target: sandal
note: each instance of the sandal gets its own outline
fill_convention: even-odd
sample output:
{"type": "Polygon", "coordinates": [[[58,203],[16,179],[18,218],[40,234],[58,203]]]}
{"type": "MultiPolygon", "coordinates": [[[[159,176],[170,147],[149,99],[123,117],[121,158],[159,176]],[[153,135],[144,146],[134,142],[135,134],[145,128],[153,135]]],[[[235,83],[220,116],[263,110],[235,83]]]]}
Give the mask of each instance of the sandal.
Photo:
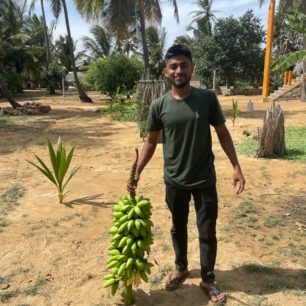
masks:
{"type": "Polygon", "coordinates": [[[189,275],[189,271],[186,271],[182,276],[178,277],[173,277],[173,272],[170,274],[167,282],[165,286],[165,289],[168,291],[172,291],[177,289],[185,280],[188,276],[189,275]]]}
{"type": "Polygon", "coordinates": [[[225,294],[220,298],[220,295],[222,295],[222,293],[216,284],[217,283],[209,283],[209,286],[204,286],[202,282],[200,284],[200,288],[208,295],[209,299],[217,305],[224,305],[226,302],[227,298],[225,294]]]}

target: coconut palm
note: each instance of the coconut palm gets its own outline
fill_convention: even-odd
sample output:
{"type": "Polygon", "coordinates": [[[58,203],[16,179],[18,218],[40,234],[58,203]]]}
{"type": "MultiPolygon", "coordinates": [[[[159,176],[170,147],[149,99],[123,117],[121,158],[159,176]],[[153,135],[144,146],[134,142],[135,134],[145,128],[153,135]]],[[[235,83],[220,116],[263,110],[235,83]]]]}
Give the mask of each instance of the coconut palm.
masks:
{"type": "MultiPolygon", "coordinates": [[[[95,19],[100,16],[102,16],[103,25],[114,34],[118,42],[129,34],[134,28],[139,29],[141,39],[145,71],[146,73],[149,68],[149,54],[146,33],[146,23],[160,23],[162,19],[162,14],[159,0],[128,0],[124,1],[118,0],[75,0],[76,6],[80,13],[90,19],[95,19]]],[[[170,1],[174,8],[174,14],[177,20],[179,20],[177,4],[175,0],[170,1]]]]}
{"type": "Polygon", "coordinates": [[[91,53],[92,57],[94,60],[98,58],[103,58],[111,53],[111,49],[112,45],[111,36],[104,28],[99,25],[94,25],[90,30],[90,32],[94,38],[86,36],[82,37],[82,41],[85,48],[87,50],[91,53]]]}
{"type": "MultiPolygon", "coordinates": [[[[42,13],[43,26],[44,32],[45,45],[46,49],[46,71],[50,70],[49,69],[49,66],[51,62],[51,56],[50,39],[50,35],[46,21],[44,4],[44,0],[40,0],[40,4],[42,13]]],[[[51,94],[55,94],[55,89],[53,85],[51,84],[49,84],[49,93],[51,94]]],[[[31,7],[32,8],[33,8],[35,3],[38,0],[32,0],[31,7]]]]}
{"type": "Polygon", "coordinates": [[[187,46],[191,46],[193,43],[193,39],[188,35],[179,35],[181,36],[177,36],[174,41],[173,44],[182,44],[187,46]]]}
{"type": "Polygon", "coordinates": [[[66,0],[49,0],[51,5],[52,10],[55,17],[58,18],[62,9],[63,9],[64,13],[65,20],[67,32],[67,36],[69,47],[69,49],[74,77],[74,81],[79,95],[80,100],[83,102],[87,102],[91,103],[92,101],[90,97],[86,94],[81,85],[77,74],[77,70],[75,60],[73,48],[73,44],[70,27],[69,18],[67,7],[66,0]]]}
{"type": "Polygon", "coordinates": [[[214,10],[213,12],[212,8],[213,0],[198,0],[194,3],[200,7],[200,10],[196,10],[189,13],[193,15],[193,19],[188,29],[193,29],[196,35],[197,36],[201,34],[207,35],[210,36],[212,35],[212,24],[217,21],[217,19],[215,15],[218,11],[214,10]],[[197,23],[197,29],[194,29],[192,26],[193,23],[197,23]]]}
{"type": "MultiPolygon", "coordinates": [[[[3,43],[2,43],[4,39],[3,35],[3,31],[5,23],[3,19],[3,16],[8,12],[13,10],[15,6],[12,0],[5,0],[0,2],[0,59],[3,56],[5,51],[3,47],[3,43]]],[[[2,70],[1,63],[0,66],[0,90],[4,97],[9,101],[13,108],[15,108],[19,106],[21,106],[11,95],[7,87],[5,78],[4,77],[4,73],[2,70]]]]}
{"type": "Polygon", "coordinates": [[[151,26],[146,29],[147,40],[149,55],[149,72],[153,79],[159,79],[162,73],[163,69],[163,58],[165,43],[166,33],[164,28],[163,27],[160,31],[157,27],[153,26],[151,26]]]}
{"type": "Polygon", "coordinates": [[[21,106],[12,96],[8,88],[5,76],[7,71],[16,73],[17,72],[21,73],[24,63],[31,55],[26,48],[26,43],[29,38],[30,37],[23,32],[23,29],[25,22],[26,1],[17,3],[11,0],[4,0],[0,2],[0,75],[0,89],[2,93],[7,99],[13,108],[19,107],[21,106]]]}

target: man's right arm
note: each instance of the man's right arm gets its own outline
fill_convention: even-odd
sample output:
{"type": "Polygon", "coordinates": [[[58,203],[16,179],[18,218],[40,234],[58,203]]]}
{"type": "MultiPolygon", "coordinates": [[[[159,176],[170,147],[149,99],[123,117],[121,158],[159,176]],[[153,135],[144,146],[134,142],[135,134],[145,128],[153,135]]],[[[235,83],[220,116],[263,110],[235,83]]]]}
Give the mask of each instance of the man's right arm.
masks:
{"type": "MultiPolygon", "coordinates": [[[[138,161],[135,176],[136,185],[140,177],[140,175],[143,170],[152,157],[155,151],[157,143],[158,138],[160,131],[150,131],[152,132],[148,132],[147,137],[143,145],[139,160],[138,161]]],[[[132,186],[129,182],[127,188],[129,192],[135,192],[135,190],[137,186],[132,186]]]]}

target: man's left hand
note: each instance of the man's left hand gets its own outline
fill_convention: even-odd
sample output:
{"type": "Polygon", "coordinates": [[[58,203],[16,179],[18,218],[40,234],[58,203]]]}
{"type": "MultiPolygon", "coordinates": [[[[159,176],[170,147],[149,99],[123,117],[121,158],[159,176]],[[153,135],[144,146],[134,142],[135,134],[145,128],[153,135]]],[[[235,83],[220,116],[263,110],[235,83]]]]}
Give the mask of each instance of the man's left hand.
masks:
{"type": "Polygon", "coordinates": [[[244,190],[245,180],[241,170],[239,166],[238,166],[234,168],[233,179],[233,186],[237,195],[241,193],[244,190]]]}

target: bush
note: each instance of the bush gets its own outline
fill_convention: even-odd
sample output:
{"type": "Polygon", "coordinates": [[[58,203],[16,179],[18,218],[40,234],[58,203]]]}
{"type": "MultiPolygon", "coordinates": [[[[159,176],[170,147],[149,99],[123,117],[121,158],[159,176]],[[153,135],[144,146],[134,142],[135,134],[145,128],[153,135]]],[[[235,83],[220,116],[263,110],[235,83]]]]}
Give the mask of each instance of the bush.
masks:
{"type": "Polygon", "coordinates": [[[134,122],[138,120],[139,106],[140,104],[130,99],[126,99],[122,96],[118,96],[106,102],[106,112],[110,114],[110,115],[113,120],[124,121],[134,121],[134,122]]]}
{"type": "Polygon", "coordinates": [[[83,80],[85,84],[93,86],[97,90],[101,91],[103,93],[108,95],[113,98],[118,94],[128,94],[135,88],[136,82],[140,79],[143,67],[141,62],[135,58],[129,58],[122,54],[115,54],[107,57],[103,59],[99,59],[92,64],[89,68],[86,75],[83,80]]]}
{"type": "Polygon", "coordinates": [[[11,72],[7,74],[6,78],[7,86],[10,91],[15,94],[16,93],[21,93],[23,89],[22,80],[21,76],[14,72],[11,72]]]}

